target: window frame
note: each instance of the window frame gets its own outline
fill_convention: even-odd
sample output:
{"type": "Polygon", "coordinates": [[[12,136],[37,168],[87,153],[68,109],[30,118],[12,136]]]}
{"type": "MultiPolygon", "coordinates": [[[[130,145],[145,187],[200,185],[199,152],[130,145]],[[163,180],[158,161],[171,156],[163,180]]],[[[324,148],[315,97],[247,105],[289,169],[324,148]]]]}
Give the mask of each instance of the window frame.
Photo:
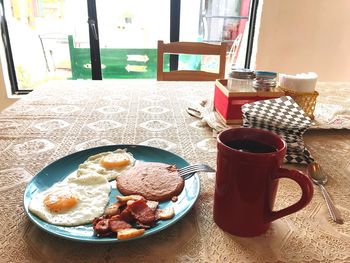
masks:
{"type": "MultiPolygon", "coordinates": [[[[98,21],[96,9],[96,0],[87,0],[88,16],[87,26],[89,27],[90,51],[92,80],[103,80],[102,76],[100,52],[98,33],[98,21]],[[94,24],[94,29],[92,24],[94,24]]],[[[7,65],[7,72],[3,72],[4,75],[8,73],[12,94],[16,95],[27,94],[33,90],[22,90],[18,88],[18,82],[13,59],[10,39],[4,7],[4,0],[0,0],[1,24],[1,30],[2,40],[4,45],[7,65]]],[[[245,60],[245,68],[249,68],[251,62],[256,20],[258,4],[260,0],[252,0],[250,1],[249,23],[247,45],[245,60]]],[[[181,8],[181,0],[170,0],[170,42],[179,41],[181,8]]],[[[170,58],[170,69],[178,69],[178,55],[172,55],[170,58]]]]}

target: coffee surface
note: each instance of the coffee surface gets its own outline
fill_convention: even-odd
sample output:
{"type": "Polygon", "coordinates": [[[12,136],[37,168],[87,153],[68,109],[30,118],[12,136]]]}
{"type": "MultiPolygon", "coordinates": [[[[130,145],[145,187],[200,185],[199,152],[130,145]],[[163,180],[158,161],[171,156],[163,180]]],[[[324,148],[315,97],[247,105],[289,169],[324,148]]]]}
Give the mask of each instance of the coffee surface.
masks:
{"type": "Polygon", "coordinates": [[[233,140],[226,143],[225,144],[231,148],[244,152],[255,153],[267,153],[276,152],[277,150],[275,147],[264,143],[252,140],[233,140]]]}

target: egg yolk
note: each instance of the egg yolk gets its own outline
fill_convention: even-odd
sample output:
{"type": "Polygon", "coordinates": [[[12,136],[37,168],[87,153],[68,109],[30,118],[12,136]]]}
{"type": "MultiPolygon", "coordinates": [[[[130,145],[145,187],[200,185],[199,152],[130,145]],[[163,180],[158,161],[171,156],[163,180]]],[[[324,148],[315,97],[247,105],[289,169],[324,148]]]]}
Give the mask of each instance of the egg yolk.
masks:
{"type": "Polygon", "coordinates": [[[130,160],[128,157],[123,154],[111,154],[104,156],[100,161],[100,163],[103,167],[108,168],[118,168],[126,166],[130,164],[130,160]]]}
{"type": "Polygon", "coordinates": [[[69,192],[58,191],[48,194],[44,199],[44,203],[47,208],[52,211],[58,213],[67,211],[76,206],[78,202],[78,198],[69,192]]]}

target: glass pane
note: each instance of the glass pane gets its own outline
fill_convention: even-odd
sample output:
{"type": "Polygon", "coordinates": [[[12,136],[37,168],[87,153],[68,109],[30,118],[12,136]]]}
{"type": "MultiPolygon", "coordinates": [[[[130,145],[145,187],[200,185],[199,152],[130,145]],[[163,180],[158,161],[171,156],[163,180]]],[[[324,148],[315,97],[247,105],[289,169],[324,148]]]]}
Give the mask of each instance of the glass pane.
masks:
{"type": "Polygon", "coordinates": [[[96,5],[99,29],[100,49],[102,69],[102,74],[104,79],[113,78],[156,78],[157,56],[157,40],[169,41],[170,29],[170,0],[124,0],[120,1],[112,0],[97,0],[96,5]]]}
{"type": "MultiPolygon", "coordinates": [[[[248,19],[250,0],[233,0],[229,1],[225,0],[185,0],[181,2],[181,18],[180,41],[202,41],[212,43],[218,43],[224,41],[228,43],[227,62],[227,68],[235,64],[240,47],[241,42],[245,29],[246,23],[248,19]]],[[[196,56],[183,55],[179,57],[179,68],[186,69],[201,69],[201,70],[217,72],[219,67],[219,60],[218,56],[202,56],[199,58],[196,56]]],[[[245,50],[240,51],[245,53],[245,50]]]]}
{"type": "Polygon", "coordinates": [[[7,21],[10,41],[18,85],[18,90],[29,90],[33,89],[37,86],[52,79],[72,79],[71,64],[71,56],[69,42],[69,36],[74,36],[75,45],[84,43],[88,47],[87,5],[85,0],[63,1],[65,0],[13,0],[4,2],[5,13],[7,21]]]}

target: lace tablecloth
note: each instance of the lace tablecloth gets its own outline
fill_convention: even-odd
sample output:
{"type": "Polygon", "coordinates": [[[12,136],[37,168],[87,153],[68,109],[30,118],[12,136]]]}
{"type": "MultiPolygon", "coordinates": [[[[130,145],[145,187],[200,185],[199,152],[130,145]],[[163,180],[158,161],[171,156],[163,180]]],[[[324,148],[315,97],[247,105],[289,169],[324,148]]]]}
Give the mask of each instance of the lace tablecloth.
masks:
{"type": "MultiPolygon", "coordinates": [[[[153,80],[112,80],[108,81],[75,81],[53,82],[34,91],[3,111],[0,116],[0,262],[350,262],[350,134],[349,130],[309,130],[304,139],[314,157],[329,175],[328,189],[345,220],[344,225],[337,225],[330,220],[326,205],[319,190],[315,188],[314,198],[306,208],[294,214],[274,222],[267,234],[254,238],[242,238],[226,234],[213,223],[212,213],[215,173],[200,173],[201,183],[200,196],[192,210],[173,226],[149,237],[124,243],[102,244],[80,243],[59,238],[42,231],[27,218],[22,205],[24,189],[31,178],[48,164],[70,153],[97,146],[112,144],[139,144],[159,147],[180,155],[191,163],[204,162],[215,167],[216,157],[216,142],[211,130],[201,120],[191,117],[185,110],[189,103],[211,95],[214,90],[214,82],[157,82],[153,80]]],[[[319,100],[330,104],[349,105],[350,84],[327,83],[319,88],[320,95],[319,100]]],[[[297,200],[299,196],[298,186],[289,180],[281,180],[275,209],[281,208],[297,200]]],[[[304,171],[304,166],[293,166],[304,171]]]]}
{"type": "MultiPolygon", "coordinates": [[[[317,101],[314,113],[315,118],[312,121],[311,129],[350,129],[350,104],[349,85],[348,83],[329,83],[321,82],[317,84],[317,90],[323,93],[321,96],[317,97],[317,101]]],[[[219,132],[229,127],[241,126],[239,125],[227,125],[220,115],[215,110],[212,96],[208,96],[210,97],[202,98],[198,101],[191,102],[188,106],[187,110],[190,115],[202,118],[214,131],[219,132]]]]}
{"type": "Polygon", "coordinates": [[[318,97],[316,106],[315,111],[315,118],[313,128],[318,129],[344,129],[342,128],[350,129],[350,96],[349,83],[331,83],[319,82],[316,89],[323,93],[318,97]]]}

